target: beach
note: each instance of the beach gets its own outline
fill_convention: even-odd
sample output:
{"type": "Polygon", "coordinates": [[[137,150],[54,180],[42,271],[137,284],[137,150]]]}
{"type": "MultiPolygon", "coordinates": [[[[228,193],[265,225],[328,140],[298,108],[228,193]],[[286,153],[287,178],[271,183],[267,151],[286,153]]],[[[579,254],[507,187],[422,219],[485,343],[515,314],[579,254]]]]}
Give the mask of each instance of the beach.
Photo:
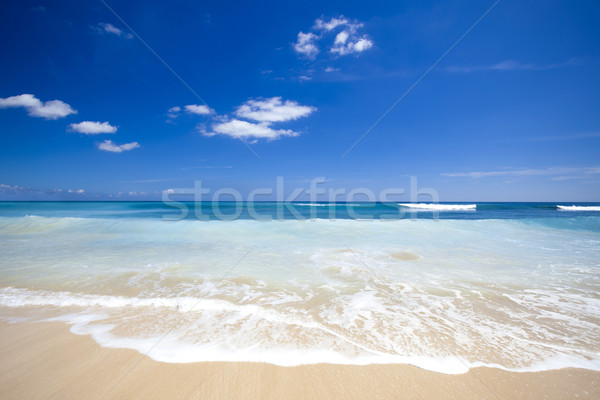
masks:
{"type": "MultiPolygon", "coordinates": [[[[600,377],[599,216],[597,210],[564,210],[548,204],[441,205],[437,217],[429,204],[417,217],[380,220],[310,218],[260,221],[245,217],[234,221],[163,220],[169,208],[161,203],[5,204],[0,220],[0,376],[0,398],[415,398],[497,399],[530,398],[598,398],[600,377]]],[[[389,212],[388,205],[356,204],[353,209],[373,210],[389,212]]],[[[261,204],[262,210],[277,211],[278,204],[261,204]]],[[[299,206],[307,212],[332,206],[299,206]]]]}
{"type": "Polygon", "coordinates": [[[406,365],[375,365],[359,366],[320,364],[289,367],[281,367],[263,363],[215,362],[178,364],[157,362],[133,350],[102,348],[89,337],[71,334],[67,326],[60,323],[12,324],[1,322],[0,327],[0,399],[116,399],[129,398],[152,399],[178,398],[183,399],[366,399],[574,399],[597,399],[600,395],[600,372],[571,368],[530,373],[513,373],[491,368],[475,368],[464,374],[451,375],[432,372],[406,365]]]}

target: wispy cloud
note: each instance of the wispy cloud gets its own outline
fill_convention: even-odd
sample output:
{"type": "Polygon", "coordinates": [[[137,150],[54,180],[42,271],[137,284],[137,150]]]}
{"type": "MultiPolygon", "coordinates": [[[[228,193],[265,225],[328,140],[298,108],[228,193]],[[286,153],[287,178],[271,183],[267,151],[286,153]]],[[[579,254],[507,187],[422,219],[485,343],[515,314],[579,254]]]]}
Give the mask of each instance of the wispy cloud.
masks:
{"type": "Polygon", "coordinates": [[[169,182],[177,180],[180,180],[177,178],[174,179],[170,178],[159,178],[155,179],[150,179],[134,180],[130,182],[135,183],[154,183],[169,182]]]}
{"type": "Polygon", "coordinates": [[[109,23],[99,23],[92,27],[97,33],[104,34],[110,34],[128,39],[132,39],[133,35],[122,30],[109,23]]]}
{"type": "Polygon", "coordinates": [[[524,138],[524,140],[537,142],[537,141],[541,142],[550,141],[563,141],[572,140],[585,139],[600,138],[600,132],[589,132],[587,133],[580,133],[568,135],[544,136],[524,138]]]}
{"type": "Polygon", "coordinates": [[[109,124],[109,122],[105,122],[83,121],[84,122],[69,124],[69,130],[87,135],[106,134],[112,134],[117,131],[117,127],[109,124]]]}
{"type": "Polygon", "coordinates": [[[442,176],[450,177],[469,178],[476,179],[492,177],[504,177],[511,176],[515,177],[538,176],[549,176],[554,180],[577,179],[582,178],[580,177],[588,178],[593,175],[600,175],[600,166],[594,166],[592,167],[552,167],[541,169],[507,169],[492,171],[457,172],[447,173],[441,173],[442,176]]]}
{"type": "Polygon", "coordinates": [[[5,200],[72,200],[95,199],[125,199],[129,198],[142,199],[140,198],[159,200],[161,192],[157,191],[148,192],[142,191],[134,191],[102,194],[90,192],[81,188],[77,189],[71,189],[55,188],[45,189],[26,187],[16,185],[0,184],[0,199],[5,200]]]}
{"type": "Polygon", "coordinates": [[[548,70],[570,66],[579,65],[579,61],[575,59],[572,59],[562,63],[546,64],[523,63],[513,60],[507,60],[488,65],[470,66],[452,66],[446,67],[446,71],[454,73],[468,73],[486,71],[533,71],[548,70]]]}
{"type": "Polygon", "coordinates": [[[170,108],[167,110],[167,122],[171,122],[178,117],[180,112],[181,112],[181,107],[179,106],[175,106],[170,108]]]}
{"type": "Polygon", "coordinates": [[[459,172],[449,173],[442,173],[442,176],[453,177],[481,178],[487,177],[504,176],[524,176],[543,175],[547,175],[551,172],[549,170],[531,169],[523,169],[521,170],[512,170],[490,171],[459,172]]]}
{"type": "Polygon", "coordinates": [[[184,167],[180,169],[183,171],[197,169],[231,169],[234,167],[232,166],[213,166],[207,165],[209,166],[200,166],[184,167]]]}
{"type": "Polygon", "coordinates": [[[12,185],[0,184],[0,191],[25,191],[29,189],[16,185],[12,185]]]}
{"type": "Polygon", "coordinates": [[[340,18],[332,18],[328,21],[324,20],[323,17],[316,19],[313,28],[314,30],[327,31],[332,31],[337,27],[343,25],[347,25],[351,22],[343,16],[338,17],[340,18]]]}
{"type": "Polygon", "coordinates": [[[9,198],[22,198],[23,196],[37,198],[40,196],[49,197],[47,196],[53,197],[57,196],[67,198],[72,198],[81,196],[87,193],[82,189],[64,189],[60,188],[50,189],[38,189],[16,185],[0,184],[0,197],[9,198]]]}
{"type": "Polygon", "coordinates": [[[119,153],[130,150],[135,149],[140,147],[139,143],[135,142],[127,143],[119,145],[115,143],[110,140],[105,140],[97,145],[100,150],[111,152],[119,153]]]}
{"type": "Polygon", "coordinates": [[[46,119],[53,120],[65,117],[71,114],[76,114],[77,112],[68,104],[60,100],[54,100],[43,102],[31,94],[20,94],[22,95],[13,96],[6,98],[0,98],[0,108],[16,108],[21,107],[25,108],[30,116],[41,117],[46,119]]]}

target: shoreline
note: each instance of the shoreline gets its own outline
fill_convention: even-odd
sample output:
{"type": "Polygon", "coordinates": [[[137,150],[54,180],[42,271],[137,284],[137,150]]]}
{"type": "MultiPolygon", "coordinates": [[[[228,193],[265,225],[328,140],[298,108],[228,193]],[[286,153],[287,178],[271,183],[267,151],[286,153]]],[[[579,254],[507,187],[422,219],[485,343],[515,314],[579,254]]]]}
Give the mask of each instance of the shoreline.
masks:
{"type": "Polygon", "coordinates": [[[0,321],[0,397],[4,399],[26,398],[30,399],[55,398],[65,399],[98,398],[108,399],[129,398],[203,398],[276,399],[327,398],[362,399],[367,398],[490,399],[537,398],[555,399],[572,398],[591,399],[600,398],[600,372],[573,368],[535,372],[512,372],[486,367],[474,368],[465,374],[453,375],[432,372],[408,365],[384,364],[359,366],[351,365],[318,364],[284,367],[263,363],[229,362],[206,362],[179,364],[157,362],[131,349],[102,348],[88,335],[77,335],[70,332],[68,325],[60,322],[26,323],[11,323],[0,321]]]}

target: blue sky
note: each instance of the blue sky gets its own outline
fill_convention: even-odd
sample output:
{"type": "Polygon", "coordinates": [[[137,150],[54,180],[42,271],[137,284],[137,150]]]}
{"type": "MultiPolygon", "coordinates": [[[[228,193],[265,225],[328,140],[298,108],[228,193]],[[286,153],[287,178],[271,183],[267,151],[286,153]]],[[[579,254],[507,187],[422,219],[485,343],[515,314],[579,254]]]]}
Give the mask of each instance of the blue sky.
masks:
{"type": "Polygon", "coordinates": [[[0,199],[160,199],[163,189],[194,187],[195,180],[213,191],[230,186],[245,196],[255,188],[275,188],[278,175],[284,179],[286,192],[307,186],[314,177],[325,177],[324,189],[347,190],[367,188],[378,194],[387,188],[404,188],[408,199],[411,176],[418,178],[418,186],[436,189],[442,201],[600,201],[600,26],[597,22],[600,4],[590,1],[499,2],[422,80],[418,80],[494,3],[482,1],[297,2],[105,1],[117,15],[100,1],[25,1],[0,3],[0,120],[0,199]],[[349,152],[358,139],[417,81],[417,85],[349,152]]]}

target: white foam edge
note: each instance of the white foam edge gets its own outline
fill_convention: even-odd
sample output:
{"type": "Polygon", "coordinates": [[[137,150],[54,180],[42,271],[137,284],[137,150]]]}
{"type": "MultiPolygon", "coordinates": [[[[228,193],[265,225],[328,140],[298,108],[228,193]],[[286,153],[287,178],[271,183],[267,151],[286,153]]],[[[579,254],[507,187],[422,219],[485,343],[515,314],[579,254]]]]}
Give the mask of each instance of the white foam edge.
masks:
{"type": "Polygon", "coordinates": [[[106,316],[98,314],[72,314],[60,317],[50,318],[39,322],[63,321],[71,325],[70,332],[79,335],[89,335],[101,346],[107,348],[123,348],[135,350],[159,362],[172,363],[217,362],[246,362],[265,363],[286,367],[304,365],[324,364],[345,365],[387,365],[396,364],[409,365],[428,371],[454,375],[467,373],[470,369],[482,367],[499,369],[511,372],[536,372],[569,368],[579,368],[600,371],[600,360],[591,360],[576,356],[564,355],[554,357],[523,368],[509,368],[495,363],[469,362],[459,356],[450,356],[443,358],[436,358],[421,356],[402,356],[385,354],[362,356],[351,358],[331,350],[312,350],[266,349],[248,348],[236,350],[226,349],[216,344],[206,344],[200,345],[183,343],[173,334],[143,338],[130,338],[118,337],[112,334],[113,325],[89,324],[106,316]]]}
{"type": "MultiPolygon", "coordinates": [[[[459,356],[451,356],[436,358],[424,356],[405,356],[388,354],[371,351],[371,354],[354,357],[349,357],[331,350],[289,349],[284,348],[262,349],[254,347],[232,350],[217,343],[203,344],[195,344],[182,342],[175,332],[147,337],[122,337],[114,335],[111,331],[116,327],[112,324],[96,323],[110,316],[96,312],[81,312],[28,322],[63,322],[68,324],[72,333],[79,335],[90,335],[101,347],[132,349],[159,362],[172,363],[215,362],[248,362],[265,363],[281,366],[292,366],[322,364],[351,365],[380,365],[397,364],[410,365],[424,370],[446,374],[465,374],[472,368],[484,367],[500,369],[511,372],[535,372],[568,368],[580,368],[589,370],[600,371],[600,356],[593,358],[564,354],[538,362],[526,367],[510,368],[499,364],[480,362],[470,362],[459,356]]],[[[4,320],[23,323],[27,321],[13,317],[8,318],[0,316],[4,320]]]]}
{"type": "Polygon", "coordinates": [[[409,208],[414,209],[418,211],[471,211],[476,210],[477,206],[476,204],[449,204],[427,203],[398,203],[398,205],[409,208]]]}
{"type": "Polygon", "coordinates": [[[600,211],[600,206],[576,206],[574,205],[570,206],[556,205],[557,209],[561,211],[600,211]]]}

